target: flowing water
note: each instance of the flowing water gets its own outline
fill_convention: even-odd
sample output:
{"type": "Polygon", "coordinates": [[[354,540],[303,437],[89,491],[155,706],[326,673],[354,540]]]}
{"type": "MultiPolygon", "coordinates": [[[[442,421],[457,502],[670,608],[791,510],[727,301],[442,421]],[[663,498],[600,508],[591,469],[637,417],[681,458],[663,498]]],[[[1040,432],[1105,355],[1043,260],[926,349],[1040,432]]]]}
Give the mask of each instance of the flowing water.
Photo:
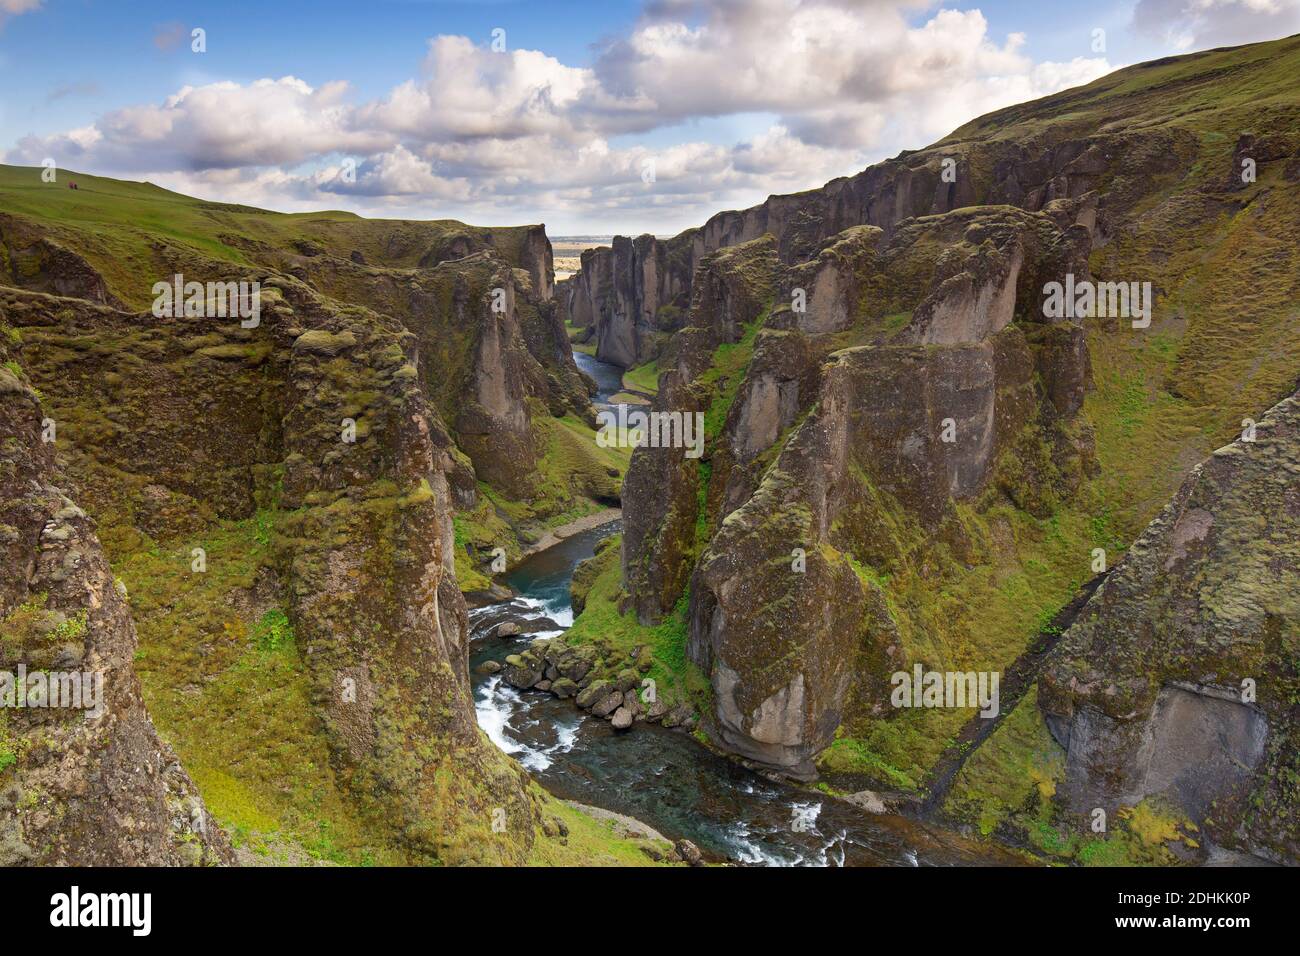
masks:
{"type": "Polygon", "coordinates": [[[592,377],[597,383],[597,393],[592,402],[598,410],[611,408],[610,397],[622,390],[622,380],[623,370],[616,366],[598,361],[592,356],[582,352],[574,351],[575,363],[579,369],[592,377]]]}
{"type": "MultiPolygon", "coordinates": [[[[541,692],[515,690],[498,675],[478,672],[480,663],[501,660],[537,639],[560,635],[573,621],[568,587],[575,564],[592,554],[596,542],[619,529],[615,523],[573,536],[523,562],[506,578],[518,597],[471,612],[471,665],[478,721],[495,743],[526,766],[540,783],[558,796],[629,815],[649,824],[671,839],[687,838],[713,859],[768,865],[941,865],[1012,863],[1008,856],[944,830],[896,815],[871,815],[843,801],[761,776],[709,751],[688,734],[641,722],[628,732],[615,732],[607,721],[587,715],[572,702],[541,692]],[[508,609],[544,629],[506,639],[489,635],[488,620],[508,609]]],[[[578,365],[598,380],[597,403],[606,403],[619,386],[620,371],[577,352],[578,365]]]]}

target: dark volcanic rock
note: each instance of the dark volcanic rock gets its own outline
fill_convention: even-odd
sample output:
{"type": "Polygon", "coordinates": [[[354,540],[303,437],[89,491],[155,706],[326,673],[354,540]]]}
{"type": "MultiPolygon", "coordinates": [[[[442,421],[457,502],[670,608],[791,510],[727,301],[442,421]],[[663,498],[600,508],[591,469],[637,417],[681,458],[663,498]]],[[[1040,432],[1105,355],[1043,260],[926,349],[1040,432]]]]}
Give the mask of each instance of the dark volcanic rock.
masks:
{"type": "MultiPolygon", "coordinates": [[[[5,707],[0,722],[0,779],[0,865],[121,866],[205,865],[233,862],[229,844],[170,747],[159,739],[144,703],[134,665],[136,634],[124,596],[118,591],[91,521],[63,492],[53,444],[42,441],[42,410],[37,396],[13,372],[0,368],[0,541],[0,674],[16,682],[18,673],[47,671],[67,689],[77,680],[81,706],[5,707]]],[[[29,704],[33,686],[23,684],[29,704]]],[[[8,357],[0,342],[0,361],[8,357]]]]}
{"type": "Polygon", "coordinates": [[[1275,407],[1258,422],[1256,441],[1235,441],[1198,466],[1085,607],[1042,677],[1038,699],[1051,731],[1067,750],[1066,778],[1058,796],[1071,809],[1085,814],[1098,807],[1111,811],[1153,795],[1176,807],[1222,843],[1281,860],[1300,857],[1300,829],[1291,785],[1300,746],[1294,703],[1300,684],[1294,672],[1294,645],[1300,626],[1300,398],[1294,395],[1275,407]]]}

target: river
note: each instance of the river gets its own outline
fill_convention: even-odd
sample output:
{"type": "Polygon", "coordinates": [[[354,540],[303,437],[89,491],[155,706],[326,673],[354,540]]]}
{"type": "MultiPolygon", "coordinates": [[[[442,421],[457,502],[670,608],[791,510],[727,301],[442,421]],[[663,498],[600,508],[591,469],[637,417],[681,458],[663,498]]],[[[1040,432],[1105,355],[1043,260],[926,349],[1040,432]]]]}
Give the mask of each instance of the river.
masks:
{"type": "MultiPolygon", "coordinates": [[[[548,693],[515,690],[497,674],[482,674],[478,666],[489,659],[500,661],[536,639],[560,635],[573,621],[568,586],[576,563],[591,555],[597,541],[619,529],[613,524],[572,536],[521,563],[506,578],[518,597],[471,612],[471,668],[478,722],[498,746],[521,762],[543,786],[558,796],[622,813],[644,821],[671,839],[688,838],[712,859],[764,865],[946,865],[1011,863],[1013,858],[991,847],[905,816],[869,814],[846,802],[803,788],[766,778],[710,751],[688,734],[641,722],[625,733],[548,693]],[[557,629],[505,638],[480,636],[488,627],[474,625],[508,606],[530,621],[547,617],[557,629]]],[[[620,371],[578,352],[578,364],[598,381],[597,404],[604,404],[619,389],[620,371]]]]}

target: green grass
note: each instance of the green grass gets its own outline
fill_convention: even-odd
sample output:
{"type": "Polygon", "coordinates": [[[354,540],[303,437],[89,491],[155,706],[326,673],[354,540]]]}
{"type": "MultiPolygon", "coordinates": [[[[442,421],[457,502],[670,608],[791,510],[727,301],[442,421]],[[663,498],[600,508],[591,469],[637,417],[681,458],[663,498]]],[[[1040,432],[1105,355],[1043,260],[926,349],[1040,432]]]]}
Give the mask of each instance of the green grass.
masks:
{"type": "Polygon", "coordinates": [[[586,327],[578,327],[566,321],[565,326],[566,333],[573,351],[595,356],[597,345],[594,339],[586,342],[576,342],[577,337],[584,334],[588,331],[586,327]]]}
{"type": "Polygon", "coordinates": [[[626,370],[623,375],[623,382],[624,388],[654,396],[658,391],[658,379],[659,373],[658,360],[626,370]]]}
{"type": "Polygon", "coordinates": [[[191,573],[188,542],[174,547],[149,546],[118,562],[115,570],[127,585],[139,639],[135,665],[149,711],[161,735],[172,744],[215,818],[252,850],[288,843],[299,847],[308,855],[338,863],[405,862],[399,850],[373,842],[370,830],[355,817],[331,770],[328,747],[312,703],[309,681],[287,617],[279,607],[258,610],[250,595],[260,576],[270,572],[271,549],[259,540],[269,516],[224,524],[200,536],[207,553],[207,573],[191,573]]]}
{"type": "MultiPolygon", "coordinates": [[[[986,742],[971,755],[954,781],[945,805],[945,810],[960,819],[972,821],[983,835],[989,835],[1012,814],[1023,814],[1042,823],[1050,818],[1051,800],[1064,773],[1064,752],[1051,736],[1037,709],[1037,690],[1035,686],[1018,704],[986,742]]],[[[1039,836],[1051,840],[1044,832],[1039,836]]]]}
{"type": "Polygon", "coordinates": [[[835,739],[817,758],[817,768],[822,773],[832,775],[848,774],[865,775],[875,780],[879,780],[901,791],[916,792],[919,788],[917,781],[903,771],[892,765],[885,757],[873,750],[869,742],[848,737],[835,739]]]}
{"type": "Polygon", "coordinates": [[[263,651],[274,652],[286,649],[294,640],[293,628],[286,614],[278,608],[273,608],[264,613],[253,628],[252,638],[257,647],[263,651]]]}
{"type": "Polygon", "coordinates": [[[358,250],[371,265],[413,269],[430,248],[456,234],[490,239],[515,264],[525,227],[476,228],[453,220],[415,221],[366,219],[349,212],[329,210],[292,214],[277,213],[246,206],[210,202],[167,190],[151,184],[121,181],[69,170],[59,170],[56,183],[42,182],[42,168],[0,165],[0,210],[46,224],[54,237],[76,249],[103,275],[113,293],[133,308],[147,308],[152,300],[151,287],[165,271],[151,246],[159,239],[237,266],[251,266],[264,255],[258,250],[274,246],[274,255],[293,251],[297,243],[308,242],[343,259],[358,250]],[[67,187],[71,180],[79,185],[75,192],[67,187]]]}
{"type": "Polygon", "coordinates": [[[686,657],[688,597],[683,597],[670,615],[657,625],[641,625],[633,611],[619,613],[618,606],[622,585],[620,561],[621,542],[614,542],[595,559],[601,564],[587,596],[585,607],[565,636],[564,641],[574,644],[596,643],[608,649],[610,658],[625,662],[634,648],[648,649],[651,666],[645,673],[656,682],[657,691],[665,701],[672,703],[688,701],[698,705],[707,700],[709,692],[707,679],[686,657]]]}
{"type": "Polygon", "coordinates": [[[528,866],[614,866],[662,866],[668,864],[654,860],[641,849],[646,846],[656,846],[661,855],[671,849],[670,844],[619,836],[613,821],[598,820],[536,788],[536,792],[542,800],[542,813],[564,822],[568,832],[563,838],[546,835],[540,831],[527,862],[528,866]]]}
{"type": "Polygon", "coordinates": [[[755,341],[771,310],[770,304],[754,322],[745,326],[740,340],[735,343],[723,343],[714,350],[710,367],[697,380],[716,389],[715,395],[705,415],[705,439],[711,441],[720,434],[743,381],[753,356],[755,341]]]}
{"type": "Polygon", "coordinates": [[[0,709],[0,781],[3,781],[3,777],[6,771],[18,763],[18,744],[11,737],[8,730],[8,716],[5,710],[0,709]]]}

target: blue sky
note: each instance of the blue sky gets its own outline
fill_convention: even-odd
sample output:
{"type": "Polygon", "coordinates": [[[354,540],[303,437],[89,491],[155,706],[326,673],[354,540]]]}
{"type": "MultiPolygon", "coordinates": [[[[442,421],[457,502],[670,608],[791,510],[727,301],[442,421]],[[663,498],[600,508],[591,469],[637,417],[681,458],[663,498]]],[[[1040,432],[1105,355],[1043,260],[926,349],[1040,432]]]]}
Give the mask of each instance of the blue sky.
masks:
{"type": "Polygon", "coordinates": [[[677,231],[720,209],[748,205],[773,192],[809,188],[906,148],[921,147],[976,114],[1093,79],[1122,65],[1179,52],[1282,36],[1300,30],[1300,0],[1131,0],[1090,4],[1039,2],[926,3],[922,0],[632,0],[549,2],[408,0],[296,3],[109,2],[105,0],[0,0],[0,150],[6,162],[35,164],[50,156],[64,168],[155,182],[197,195],[282,209],[349,208],[365,214],[416,218],[452,217],[483,223],[546,221],[551,233],[677,231]],[[205,30],[206,52],[191,51],[192,29],[205,30]]]}

